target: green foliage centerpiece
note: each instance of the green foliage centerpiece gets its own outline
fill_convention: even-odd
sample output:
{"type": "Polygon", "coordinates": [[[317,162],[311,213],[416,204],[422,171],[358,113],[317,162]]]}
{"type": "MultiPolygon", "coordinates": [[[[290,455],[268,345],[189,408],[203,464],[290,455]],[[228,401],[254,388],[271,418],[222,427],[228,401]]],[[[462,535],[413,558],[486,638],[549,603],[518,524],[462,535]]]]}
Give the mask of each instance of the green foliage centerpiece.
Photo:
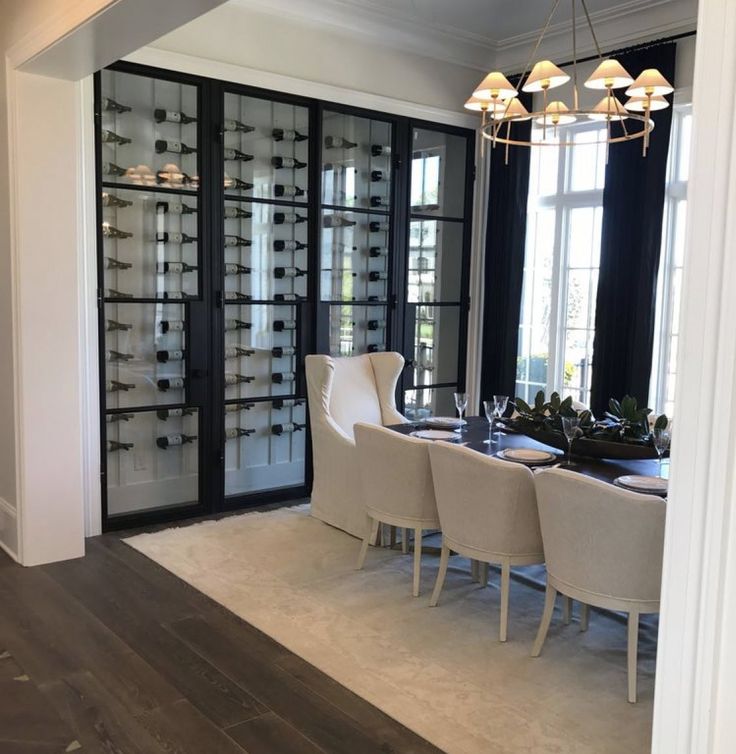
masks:
{"type": "Polygon", "coordinates": [[[651,409],[638,407],[636,398],[625,396],[620,402],[612,398],[604,417],[597,420],[589,410],[575,410],[572,397],[562,400],[555,391],[547,401],[543,391],[539,391],[532,406],[518,396],[514,402],[516,413],[505,422],[508,426],[538,441],[562,450],[567,450],[567,445],[562,426],[562,417],[577,417],[579,421],[578,435],[572,443],[575,454],[601,458],[633,459],[638,458],[656,458],[657,454],[652,441],[652,429],[657,428],[667,428],[668,420],[665,415],[658,416],[652,427],[650,423],[651,409]]]}

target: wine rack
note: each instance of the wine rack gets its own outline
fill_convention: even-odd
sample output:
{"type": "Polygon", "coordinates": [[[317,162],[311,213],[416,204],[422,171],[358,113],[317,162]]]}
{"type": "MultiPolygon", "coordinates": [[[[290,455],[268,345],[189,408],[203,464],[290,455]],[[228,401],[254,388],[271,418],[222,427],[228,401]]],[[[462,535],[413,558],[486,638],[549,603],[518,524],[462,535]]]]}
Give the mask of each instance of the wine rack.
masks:
{"type": "Polygon", "coordinates": [[[98,265],[104,529],[306,496],[310,485],[309,438],[303,359],[315,351],[343,357],[399,349],[408,359],[398,399],[414,415],[451,412],[452,393],[463,381],[467,308],[471,181],[471,132],[416,123],[405,118],[120,62],[96,76],[96,122],[98,178],[98,265]]]}

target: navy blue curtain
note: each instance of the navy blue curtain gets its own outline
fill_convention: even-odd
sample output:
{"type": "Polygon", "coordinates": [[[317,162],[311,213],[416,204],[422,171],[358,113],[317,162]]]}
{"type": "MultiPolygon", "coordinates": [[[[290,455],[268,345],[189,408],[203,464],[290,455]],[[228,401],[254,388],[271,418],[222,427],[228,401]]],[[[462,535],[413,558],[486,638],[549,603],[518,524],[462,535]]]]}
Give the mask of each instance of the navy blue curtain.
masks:
{"type": "MultiPolygon", "coordinates": [[[[495,148],[487,141],[486,148],[490,162],[489,198],[486,233],[481,382],[481,402],[497,394],[515,397],[519,323],[525,249],[530,160],[530,150],[526,147],[510,147],[508,161],[505,165],[505,145],[497,144],[495,148]]],[[[512,125],[512,138],[529,140],[531,133],[531,120],[512,125]]],[[[531,96],[522,94],[520,99],[528,109],[532,108],[531,96]]],[[[482,416],[482,402],[479,409],[482,416]]]]}
{"type": "MultiPolygon", "coordinates": [[[[653,113],[656,126],[651,135],[647,157],[642,156],[642,140],[611,145],[605,174],[599,283],[597,295],[592,375],[591,407],[599,415],[605,410],[611,397],[618,399],[627,394],[636,397],[641,407],[647,404],[651,369],[655,319],[657,277],[659,265],[672,109],[653,113]]],[[[615,56],[634,77],[646,68],[657,68],[674,85],[676,43],[668,43],[615,56]]],[[[615,135],[621,134],[621,126],[613,125],[615,135]]]]}

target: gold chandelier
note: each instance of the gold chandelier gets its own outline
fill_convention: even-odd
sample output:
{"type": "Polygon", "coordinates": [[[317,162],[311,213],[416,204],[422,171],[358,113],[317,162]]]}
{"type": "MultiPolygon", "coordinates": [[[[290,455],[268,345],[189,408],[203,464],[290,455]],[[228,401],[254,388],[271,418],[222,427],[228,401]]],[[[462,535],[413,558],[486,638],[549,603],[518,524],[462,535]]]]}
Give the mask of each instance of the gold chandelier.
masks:
{"type": "Polygon", "coordinates": [[[571,76],[547,59],[532,64],[561,0],[555,0],[525,68],[519,79],[520,90],[529,94],[542,93],[543,110],[529,112],[518,98],[518,89],[500,72],[492,71],[481,81],[465,104],[466,109],[482,113],[481,134],[495,145],[499,143],[506,145],[506,162],[509,146],[572,146],[576,143],[559,129],[589,119],[607,122],[606,136],[595,143],[610,144],[642,139],[642,154],[646,155],[649,144],[649,135],[655,126],[650,113],[670,106],[665,96],[673,92],[673,87],[657,69],[645,69],[635,80],[616,59],[603,57],[585,0],[579,0],[592,36],[600,63],[594,72],[584,83],[585,88],[602,91],[605,96],[591,109],[581,108],[579,103],[576,14],[578,0],[572,0],[572,36],[573,56],[572,63],[573,97],[572,108],[560,100],[550,100],[549,91],[570,81],[571,76]],[[511,125],[532,119],[543,128],[541,138],[513,139],[511,125]],[[623,88],[628,99],[623,105],[614,92],[623,88]],[[610,125],[615,122],[621,125],[622,135],[613,135],[610,125]]]}

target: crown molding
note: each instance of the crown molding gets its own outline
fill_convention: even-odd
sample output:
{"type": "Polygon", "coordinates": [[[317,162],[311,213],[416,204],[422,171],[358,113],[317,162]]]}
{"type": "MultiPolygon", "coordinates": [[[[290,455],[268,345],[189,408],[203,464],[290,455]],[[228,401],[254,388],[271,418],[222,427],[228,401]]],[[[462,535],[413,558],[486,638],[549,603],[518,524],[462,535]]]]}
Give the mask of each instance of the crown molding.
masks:
{"type": "MultiPolygon", "coordinates": [[[[362,0],[230,0],[228,5],[251,11],[273,15],[302,24],[362,39],[378,45],[409,52],[436,60],[484,72],[495,66],[506,70],[523,68],[539,33],[538,29],[498,40],[485,35],[451,26],[430,23],[400,11],[390,11],[362,0]]],[[[697,0],[629,0],[609,9],[592,13],[591,18],[602,48],[610,49],[654,38],[693,30],[696,26],[697,0]]],[[[571,58],[571,21],[552,24],[539,51],[551,58],[571,58]]],[[[583,18],[577,25],[582,37],[581,56],[595,51],[583,18]]]]}

